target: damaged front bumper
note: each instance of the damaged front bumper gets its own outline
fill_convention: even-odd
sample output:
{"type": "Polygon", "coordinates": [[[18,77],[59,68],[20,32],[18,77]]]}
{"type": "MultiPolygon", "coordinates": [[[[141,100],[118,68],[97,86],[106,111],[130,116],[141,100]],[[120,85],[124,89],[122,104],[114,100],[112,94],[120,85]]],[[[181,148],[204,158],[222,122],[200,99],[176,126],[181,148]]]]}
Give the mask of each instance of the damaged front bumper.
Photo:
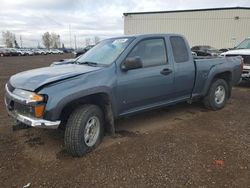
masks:
{"type": "Polygon", "coordinates": [[[25,124],[33,127],[42,128],[57,129],[59,127],[60,123],[60,121],[50,121],[42,119],[28,117],[17,113],[15,113],[12,111],[10,111],[7,109],[8,114],[16,120],[25,124]]]}
{"type": "Polygon", "coordinates": [[[5,100],[4,98],[6,108],[9,115],[16,120],[25,124],[29,126],[40,128],[57,129],[59,126],[61,122],[62,121],[51,121],[40,118],[32,117],[30,117],[26,115],[20,113],[11,107],[10,103],[20,103],[24,102],[24,100],[17,97],[6,87],[6,91],[5,100]]]}

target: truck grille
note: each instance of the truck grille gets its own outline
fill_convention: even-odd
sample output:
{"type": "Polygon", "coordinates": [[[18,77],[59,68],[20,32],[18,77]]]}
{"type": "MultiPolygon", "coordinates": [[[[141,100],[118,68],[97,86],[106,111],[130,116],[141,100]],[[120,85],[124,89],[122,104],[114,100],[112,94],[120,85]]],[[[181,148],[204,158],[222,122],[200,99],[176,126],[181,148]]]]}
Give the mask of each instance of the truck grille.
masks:
{"type": "Polygon", "coordinates": [[[5,97],[5,101],[7,109],[10,111],[26,116],[31,117],[33,113],[34,113],[33,108],[32,106],[28,106],[28,105],[17,102],[13,100],[6,95],[5,97]]]}
{"type": "Polygon", "coordinates": [[[29,106],[15,102],[14,101],[14,105],[13,110],[17,112],[19,114],[27,116],[31,116],[33,114],[33,110],[32,106],[29,106]]]}
{"type": "Polygon", "coordinates": [[[242,56],[244,60],[244,64],[250,65],[250,56],[243,55],[245,56],[242,56]]]}
{"type": "Polygon", "coordinates": [[[249,72],[249,70],[243,70],[242,73],[244,74],[248,74],[249,72]]]}
{"type": "Polygon", "coordinates": [[[226,57],[240,56],[244,59],[244,64],[246,65],[250,65],[250,55],[226,55],[226,57]]]}

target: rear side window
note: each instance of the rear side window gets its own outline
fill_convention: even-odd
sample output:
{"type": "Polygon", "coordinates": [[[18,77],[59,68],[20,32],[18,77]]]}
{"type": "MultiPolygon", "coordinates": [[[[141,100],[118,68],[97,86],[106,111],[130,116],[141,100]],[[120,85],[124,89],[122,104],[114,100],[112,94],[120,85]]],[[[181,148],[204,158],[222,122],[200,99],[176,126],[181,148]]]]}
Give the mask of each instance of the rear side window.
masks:
{"type": "Polygon", "coordinates": [[[154,39],[149,39],[143,40],[136,45],[133,49],[128,56],[129,57],[140,57],[142,61],[143,65],[143,67],[146,67],[155,66],[167,64],[167,57],[164,39],[158,38],[154,39]]]}
{"type": "Polygon", "coordinates": [[[178,36],[173,36],[169,38],[171,39],[170,40],[172,48],[175,61],[177,63],[187,62],[189,60],[189,56],[187,47],[185,42],[183,38],[178,36]]]}

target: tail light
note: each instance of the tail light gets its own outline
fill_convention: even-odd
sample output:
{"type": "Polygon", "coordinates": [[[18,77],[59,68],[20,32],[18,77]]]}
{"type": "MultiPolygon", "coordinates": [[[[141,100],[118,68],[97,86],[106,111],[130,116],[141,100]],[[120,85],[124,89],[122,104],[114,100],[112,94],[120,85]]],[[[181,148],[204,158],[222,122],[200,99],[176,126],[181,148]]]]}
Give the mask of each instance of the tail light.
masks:
{"type": "Polygon", "coordinates": [[[240,63],[241,73],[243,70],[244,62],[244,58],[241,58],[241,65],[240,63]]]}

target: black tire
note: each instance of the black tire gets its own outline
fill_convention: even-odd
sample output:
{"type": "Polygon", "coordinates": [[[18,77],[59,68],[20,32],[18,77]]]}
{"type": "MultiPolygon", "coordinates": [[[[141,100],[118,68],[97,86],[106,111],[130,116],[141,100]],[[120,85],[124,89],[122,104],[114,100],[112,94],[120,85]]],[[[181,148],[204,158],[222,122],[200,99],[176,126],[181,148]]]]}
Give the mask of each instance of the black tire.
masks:
{"type": "Polygon", "coordinates": [[[90,104],[86,104],[78,108],[74,111],[73,111],[68,120],[66,127],[64,140],[65,146],[67,151],[75,157],[80,157],[96,148],[101,142],[104,134],[104,122],[103,113],[101,109],[98,106],[90,104]],[[99,119],[100,127],[98,136],[96,141],[92,147],[88,146],[85,141],[84,135],[85,133],[85,129],[87,124],[92,117],[98,118],[99,119]]]}
{"type": "Polygon", "coordinates": [[[214,110],[214,111],[222,109],[226,104],[227,101],[229,97],[229,87],[227,82],[223,79],[215,79],[211,85],[208,92],[206,96],[204,97],[203,102],[206,108],[211,109],[209,110],[214,110]],[[223,98],[220,103],[216,102],[216,98],[215,94],[216,90],[219,87],[223,87],[225,92],[224,100],[223,98]]]}

